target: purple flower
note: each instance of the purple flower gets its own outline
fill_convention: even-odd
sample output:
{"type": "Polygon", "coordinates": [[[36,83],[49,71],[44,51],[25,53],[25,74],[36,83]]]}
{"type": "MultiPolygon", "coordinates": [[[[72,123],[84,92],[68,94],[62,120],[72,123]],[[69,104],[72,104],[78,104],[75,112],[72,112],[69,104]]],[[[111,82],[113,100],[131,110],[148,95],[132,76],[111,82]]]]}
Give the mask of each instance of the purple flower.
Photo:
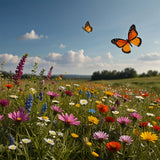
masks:
{"type": "Polygon", "coordinates": [[[47,94],[48,95],[52,98],[57,97],[60,95],[51,91],[48,91],[47,94]]]}
{"type": "Polygon", "coordinates": [[[102,140],[108,139],[109,135],[102,131],[97,131],[99,132],[95,132],[93,135],[93,138],[97,140],[104,141],[102,140]]]}
{"type": "Polygon", "coordinates": [[[126,125],[132,122],[131,121],[131,120],[128,119],[128,117],[119,117],[118,119],[117,117],[117,122],[121,124],[122,125],[126,125]]]}
{"type": "Polygon", "coordinates": [[[136,119],[141,120],[142,118],[143,117],[139,114],[135,112],[134,113],[130,113],[130,118],[131,116],[134,120],[138,120],[136,119]]]}
{"type": "Polygon", "coordinates": [[[51,108],[54,112],[61,113],[62,112],[62,108],[61,108],[58,106],[51,106],[51,108]]]}
{"type": "Polygon", "coordinates": [[[0,120],[1,122],[4,118],[4,115],[0,115],[0,120]]]}
{"type": "Polygon", "coordinates": [[[47,80],[50,80],[53,68],[53,67],[52,65],[49,71],[47,76],[47,80]]]}
{"type": "Polygon", "coordinates": [[[111,109],[111,111],[116,111],[116,107],[113,106],[109,109],[111,109]]]}
{"type": "Polygon", "coordinates": [[[63,121],[67,124],[72,125],[80,125],[80,121],[75,121],[78,119],[76,118],[75,118],[73,114],[68,115],[68,114],[67,112],[64,116],[63,112],[62,115],[59,115],[58,113],[58,118],[63,121]]]}
{"type": "Polygon", "coordinates": [[[9,118],[17,122],[21,122],[29,120],[29,118],[28,114],[24,114],[26,113],[19,111],[15,112],[15,110],[13,113],[9,113],[8,116],[9,118]]]}
{"type": "Polygon", "coordinates": [[[1,106],[8,107],[9,102],[5,99],[1,99],[0,104],[1,106]]]}
{"type": "Polygon", "coordinates": [[[26,59],[28,55],[29,54],[25,54],[20,61],[19,64],[16,69],[15,74],[13,78],[13,81],[16,85],[20,83],[18,80],[20,79],[23,73],[22,71],[23,71],[24,64],[26,59]]]}
{"type": "Polygon", "coordinates": [[[132,141],[133,141],[131,137],[127,135],[122,135],[121,137],[120,135],[119,141],[122,141],[120,142],[127,144],[125,145],[130,145],[132,141]]]}
{"type": "Polygon", "coordinates": [[[18,111],[23,112],[25,112],[25,108],[21,107],[20,108],[19,106],[18,111]]]}

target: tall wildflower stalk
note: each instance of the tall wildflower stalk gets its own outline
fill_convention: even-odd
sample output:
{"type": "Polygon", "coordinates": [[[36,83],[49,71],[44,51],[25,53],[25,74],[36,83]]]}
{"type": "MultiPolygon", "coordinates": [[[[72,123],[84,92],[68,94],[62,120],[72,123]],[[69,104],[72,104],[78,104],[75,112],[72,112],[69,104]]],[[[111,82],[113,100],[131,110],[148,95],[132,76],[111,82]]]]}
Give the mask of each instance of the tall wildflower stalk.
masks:
{"type": "Polygon", "coordinates": [[[48,73],[47,78],[48,82],[50,80],[53,68],[53,67],[52,65],[48,73]]]}
{"type": "Polygon", "coordinates": [[[0,79],[2,85],[3,74],[3,70],[5,63],[5,62],[4,60],[1,64],[0,79]]]}
{"type": "Polygon", "coordinates": [[[25,61],[28,55],[29,54],[25,54],[20,61],[16,69],[15,74],[13,78],[13,81],[17,86],[20,82],[19,81],[23,73],[23,69],[25,61]]]}

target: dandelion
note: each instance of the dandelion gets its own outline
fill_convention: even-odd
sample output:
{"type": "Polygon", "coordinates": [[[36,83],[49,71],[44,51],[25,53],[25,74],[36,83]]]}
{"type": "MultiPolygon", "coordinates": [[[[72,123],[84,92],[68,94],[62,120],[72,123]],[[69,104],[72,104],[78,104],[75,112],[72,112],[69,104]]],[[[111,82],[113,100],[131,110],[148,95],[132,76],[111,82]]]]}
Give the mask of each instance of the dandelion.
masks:
{"type": "Polygon", "coordinates": [[[146,131],[148,132],[142,132],[140,136],[141,136],[141,139],[149,142],[150,141],[154,143],[155,143],[155,140],[158,140],[158,136],[155,134],[151,134],[153,133],[146,131]]]}
{"type": "Polygon", "coordinates": [[[99,132],[95,132],[93,135],[93,138],[97,140],[102,141],[108,139],[109,135],[106,133],[102,131],[97,131],[99,132]]]}
{"type": "Polygon", "coordinates": [[[9,102],[5,99],[1,99],[0,101],[0,105],[3,107],[8,107],[9,102]]]}
{"type": "Polygon", "coordinates": [[[71,133],[71,136],[74,138],[78,138],[80,136],[75,133],[71,133]]]}
{"type": "Polygon", "coordinates": [[[106,149],[112,152],[115,152],[121,149],[121,144],[117,142],[113,141],[112,142],[108,142],[106,145],[106,149]]]}
{"type": "Polygon", "coordinates": [[[62,115],[59,115],[58,113],[58,118],[67,124],[72,125],[80,125],[80,121],[77,121],[77,117],[76,119],[73,114],[68,115],[68,114],[67,112],[64,116],[63,112],[62,115]]]}
{"type": "Polygon", "coordinates": [[[91,122],[92,125],[93,123],[97,125],[99,121],[96,117],[92,116],[88,116],[88,121],[91,122]]]}
{"type": "Polygon", "coordinates": [[[89,146],[92,146],[92,143],[90,142],[85,143],[89,146]]]}
{"type": "Polygon", "coordinates": [[[99,157],[99,153],[98,155],[97,153],[93,151],[91,154],[95,157],[99,157]]]}
{"type": "Polygon", "coordinates": [[[79,108],[80,106],[81,105],[77,103],[75,106],[75,107],[79,108]]]}
{"type": "Polygon", "coordinates": [[[127,135],[122,135],[121,137],[120,135],[119,141],[122,141],[120,142],[127,144],[125,145],[130,145],[132,141],[133,141],[131,137],[127,135]]]}

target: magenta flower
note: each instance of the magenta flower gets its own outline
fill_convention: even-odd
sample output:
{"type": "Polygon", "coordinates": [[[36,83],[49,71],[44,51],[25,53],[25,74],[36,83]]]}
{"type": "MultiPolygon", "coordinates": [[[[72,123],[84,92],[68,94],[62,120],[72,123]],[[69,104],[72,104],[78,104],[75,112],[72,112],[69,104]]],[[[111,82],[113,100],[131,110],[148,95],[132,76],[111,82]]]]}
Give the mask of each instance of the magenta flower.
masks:
{"type": "Polygon", "coordinates": [[[4,115],[0,115],[0,120],[1,122],[4,118],[4,115]]]}
{"type": "Polygon", "coordinates": [[[125,145],[130,145],[132,141],[133,141],[131,137],[127,135],[122,135],[121,137],[120,135],[119,141],[122,141],[120,142],[127,144],[125,145]]]}
{"type": "Polygon", "coordinates": [[[143,117],[139,114],[135,112],[134,113],[130,113],[130,118],[131,116],[134,120],[138,120],[136,119],[141,120],[142,118],[143,117]]]}
{"type": "Polygon", "coordinates": [[[29,118],[28,114],[24,114],[26,113],[19,111],[15,112],[15,110],[13,113],[9,113],[8,116],[9,118],[17,122],[21,122],[29,120],[29,118]]]}
{"type": "Polygon", "coordinates": [[[50,80],[53,68],[53,67],[52,65],[49,71],[47,76],[47,80],[50,80]]]}
{"type": "Polygon", "coordinates": [[[116,111],[116,107],[113,106],[109,109],[111,109],[111,111],[116,111]]]}
{"type": "Polygon", "coordinates": [[[118,119],[117,117],[117,122],[121,124],[122,125],[126,125],[132,122],[131,121],[131,120],[128,119],[128,117],[119,117],[118,119]]]}
{"type": "Polygon", "coordinates": [[[51,106],[51,108],[54,112],[59,113],[63,112],[62,111],[62,108],[61,108],[58,106],[51,106]]]}
{"type": "Polygon", "coordinates": [[[73,114],[68,115],[68,114],[67,112],[64,116],[63,112],[62,115],[59,115],[58,113],[58,118],[63,121],[67,124],[72,125],[80,125],[80,121],[75,121],[78,119],[76,118],[75,118],[73,114]]]}
{"type": "Polygon", "coordinates": [[[48,91],[47,94],[48,95],[52,98],[57,97],[60,95],[51,91],[48,91]]]}
{"type": "Polygon", "coordinates": [[[13,78],[13,80],[16,85],[20,83],[18,80],[20,79],[23,73],[22,71],[23,71],[24,64],[26,59],[28,55],[29,54],[25,54],[20,61],[19,64],[16,69],[15,74],[13,78]]]}
{"type": "Polygon", "coordinates": [[[1,99],[0,104],[1,106],[8,107],[9,102],[5,99],[1,99]]]}
{"type": "Polygon", "coordinates": [[[65,91],[66,95],[71,96],[73,96],[73,93],[70,91],[67,90],[65,91]]]}
{"type": "Polygon", "coordinates": [[[108,139],[109,135],[102,131],[97,131],[99,132],[95,132],[93,135],[93,138],[97,140],[102,141],[106,139],[108,139]]]}

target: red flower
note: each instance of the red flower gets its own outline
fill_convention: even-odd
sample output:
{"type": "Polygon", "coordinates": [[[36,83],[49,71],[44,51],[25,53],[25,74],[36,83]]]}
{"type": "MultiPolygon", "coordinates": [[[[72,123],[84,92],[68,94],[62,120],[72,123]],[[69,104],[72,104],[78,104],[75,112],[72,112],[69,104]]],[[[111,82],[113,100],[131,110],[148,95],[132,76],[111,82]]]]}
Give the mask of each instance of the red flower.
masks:
{"type": "Polygon", "coordinates": [[[149,122],[144,122],[140,123],[140,126],[144,128],[145,127],[147,127],[148,123],[149,122]]]}
{"type": "Polygon", "coordinates": [[[107,106],[103,104],[99,104],[98,106],[97,104],[97,107],[101,113],[105,113],[108,112],[108,106],[107,106]]]}
{"type": "Polygon", "coordinates": [[[8,87],[6,88],[10,89],[14,86],[11,84],[7,84],[3,86],[8,87]]]}
{"type": "Polygon", "coordinates": [[[73,93],[70,91],[66,90],[65,93],[70,96],[73,96],[73,93]]]}
{"type": "Polygon", "coordinates": [[[160,131],[160,127],[156,125],[153,125],[154,130],[159,131],[160,131]]]}
{"type": "Polygon", "coordinates": [[[155,118],[159,120],[160,120],[160,117],[155,118]]]}
{"type": "Polygon", "coordinates": [[[114,118],[110,117],[106,117],[105,120],[107,122],[115,122],[114,118]]]}
{"type": "Polygon", "coordinates": [[[106,149],[110,151],[115,152],[119,150],[120,150],[121,146],[121,144],[117,142],[113,141],[106,144],[106,149]]]}

